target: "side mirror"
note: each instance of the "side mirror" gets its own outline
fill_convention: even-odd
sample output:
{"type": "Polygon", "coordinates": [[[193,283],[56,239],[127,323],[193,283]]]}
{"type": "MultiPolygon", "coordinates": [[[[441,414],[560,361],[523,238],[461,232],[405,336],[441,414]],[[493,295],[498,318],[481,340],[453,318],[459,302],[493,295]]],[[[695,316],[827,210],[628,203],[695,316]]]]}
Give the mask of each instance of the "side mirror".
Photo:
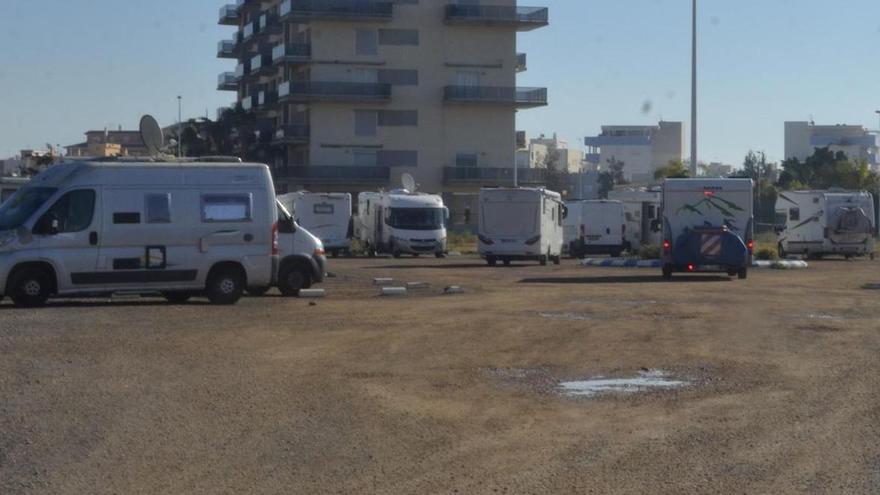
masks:
{"type": "Polygon", "coordinates": [[[564,206],[562,208],[562,219],[567,219],[569,214],[569,210],[568,207],[564,206]]]}

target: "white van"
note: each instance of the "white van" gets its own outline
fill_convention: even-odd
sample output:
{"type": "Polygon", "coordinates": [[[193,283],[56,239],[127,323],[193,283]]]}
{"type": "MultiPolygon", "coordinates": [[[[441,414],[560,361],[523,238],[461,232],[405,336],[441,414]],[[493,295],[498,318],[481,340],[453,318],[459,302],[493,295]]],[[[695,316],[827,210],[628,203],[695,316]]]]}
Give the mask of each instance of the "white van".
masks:
{"type": "Polygon", "coordinates": [[[623,205],[626,221],[626,228],[625,241],[628,245],[628,250],[635,253],[645,246],[660,246],[662,242],[660,212],[662,200],[662,190],[657,188],[624,189],[609,191],[608,199],[620,201],[623,205]]]}
{"type": "MultiPolygon", "coordinates": [[[[297,223],[281,201],[278,201],[278,218],[279,228],[278,245],[279,259],[276,280],[276,285],[283,296],[298,296],[300,290],[310,288],[315,284],[323,282],[325,278],[326,264],[325,249],[321,240],[297,223]]],[[[249,288],[248,292],[252,295],[261,295],[268,291],[268,287],[249,288]]]]}
{"type": "Polygon", "coordinates": [[[351,247],[352,225],[352,196],[347,193],[313,193],[304,191],[280,195],[279,200],[294,217],[297,223],[321,240],[326,251],[335,257],[341,254],[349,254],[351,247]]]}
{"type": "Polygon", "coordinates": [[[432,254],[439,258],[445,257],[447,236],[446,225],[450,213],[439,195],[419,193],[411,193],[405,190],[396,190],[388,192],[367,192],[359,194],[358,220],[357,227],[359,239],[369,256],[374,256],[380,253],[388,253],[397,258],[404,254],[416,256],[423,254],[432,254]]]}
{"type": "Polygon", "coordinates": [[[566,209],[559,193],[544,189],[526,188],[499,188],[495,189],[481,189],[479,198],[480,212],[478,235],[480,254],[490,266],[495,266],[499,260],[508,265],[515,260],[537,260],[541,265],[545,265],[550,261],[557,265],[561,262],[563,238],[563,221],[566,215],[566,209]]]}
{"type": "Polygon", "coordinates": [[[813,258],[820,258],[825,255],[841,255],[847,258],[854,256],[874,256],[876,228],[873,196],[867,192],[838,191],[786,191],[779,194],[776,206],[776,212],[785,219],[785,224],[778,236],[778,249],[781,257],[791,254],[804,255],[813,258]]]}
{"type": "Polygon", "coordinates": [[[608,254],[614,257],[619,257],[622,252],[629,249],[629,245],[626,240],[627,223],[623,204],[619,201],[601,200],[567,202],[568,214],[566,221],[570,226],[568,230],[575,230],[574,238],[569,242],[569,252],[573,257],[581,258],[589,254],[608,254]]]}
{"type": "Polygon", "coordinates": [[[0,289],[19,306],[42,306],[50,296],[83,296],[119,293],[161,293],[171,302],[184,302],[196,294],[205,294],[213,304],[235,304],[246,288],[271,286],[278,252],[278,212],[269,167],[258,164],[228,163],[203,163],[69,162],[55,165],[31,180],[0,208],[0,289]]]}

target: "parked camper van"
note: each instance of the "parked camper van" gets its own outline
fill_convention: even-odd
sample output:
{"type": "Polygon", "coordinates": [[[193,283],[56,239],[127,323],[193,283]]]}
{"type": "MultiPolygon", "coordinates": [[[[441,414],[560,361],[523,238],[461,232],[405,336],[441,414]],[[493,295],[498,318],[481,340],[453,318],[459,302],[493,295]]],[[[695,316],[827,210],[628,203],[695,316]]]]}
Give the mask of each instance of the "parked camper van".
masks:
{"type": "Polygon", "coordinates": [[[876,231],[873,196],[867,192],[848,192],[842,191],[787,191],[779,194],[776,206],[776,210],[780,217],[785,217],[785,224],[778,237],[778,248],[781,257],[790,254],[805,255],[809,257],[821,257],[825,255],[842,255],[846,257],[870,255],[873,257],[876,231]]]}
{"type": "Polygon", "coordinates": [[[563,222],[566,215],[566,209],[559,193],[544,189],[522,188],[499,188],[497,189],[481,189],[479,197],[480,216],[479,221],[479,252],[490,266],[495,266],[498,260],[508,266],[512,260],[537,260],[544,266],[550,261],[557,265],[561,262],[563,237],[563,222]]]}
{"type": "Polygon", "coordinates": [[[367,192],[359,194],[357,230],[359,239],[367,253],[371,256],[381,253],[387,253],[397,257],[406,254],[417,256],[424,254],[441,258],[445,256],[447,235],[446,228],[449,213],[440,196],[422,193],[412,193],[407,190],[396,190],[388,192],[367,192]]]}
{"type": "Polygon", "coordinates": [[[747,272],[752,260],[754,219],[753,214],[753,182],[749,179],[667,179],[663,186],[663,253],[662,257],[664,278],[671,278],[673,272],[725,272],[732,276],[737,275],[742,279],[747,278],[747,272]]]}
{"type": "Polygon", "coordinates": [[[623,251],[628,250],[629,246],[626,240],[627,227],[624,206],[620,201],[595,200],[593,201],[576,201],[565,203],[568,210],[568,216],[565,221],[568,226],[569,231],[574,231],[573,237],[568,246],[570,254],[576,258],[581,258],[589,254],[607,254],[613,257],[619,257],[623,251]]]}
{"type": "Polygon", "coordinates": [[[643,246],[661,246],[662,240],[660,213],[662,194],[660,188],[655,189],[621,190],[609,191],[608,199],[620,201],[623,205],[626,223],[625,241],[628,245],[628,249],[632,252],[638,252],[643,246]]]}
{"type": "Polygon", "coordinates": [[[51,296],[104,295],[114,293],[162,293],[170,302],[183,302],[196,294],[204,294],[215,304],[235,304],[246,288],[271,286],[278,247],[277,209],[272,179],[266,165],[234,163],[111,163],[69,162],[55,165],[34,178],[0,208],[0,289],[19,306],[40,306],[51,296]]]}
{"type": "Polygon", "coordinates": [[[319,238],[322,242],[326,251],[335,257],[341,253],[345,254],[350,252],[352,231],[352,196],[347,193],[314,193],[302,191],[279,196],[279,200],[294,217],[297,223],[319,238]]]}

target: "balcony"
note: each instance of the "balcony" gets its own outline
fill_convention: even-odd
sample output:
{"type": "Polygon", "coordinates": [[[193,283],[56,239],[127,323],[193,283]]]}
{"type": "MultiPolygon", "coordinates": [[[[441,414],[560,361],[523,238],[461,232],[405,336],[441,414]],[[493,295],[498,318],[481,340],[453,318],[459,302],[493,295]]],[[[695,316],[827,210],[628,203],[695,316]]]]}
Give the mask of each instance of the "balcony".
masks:
{"type": "Polygon", "coordinates": [[[295,1],[285,0],[280,6],[280,17],[282,21],[302,23],[317,20],[356,21],[390,21],[393,17],[393,3],[388,1],[356,0],[299,0],[295,1]]]}
{"type": "Polygon", "coordinates": [[[310,125],[290,124],[286,124],[277,128],[274,135],[273,143],[279,145],[308,144],[310,137],[310,125]]]}
{"type": "Polygon", "coordinates": [[[262,108],[262,107],[274,105],[278,100],[277,92],[273,91],[261,90],[257,95],[256,106],[262,108]]]}
{"type": "Polygon", "coordinates": [[[249,112],[253,110],[256,97],[256,95],[252,95],[243,98],[240,102],[241,106],[244,111],[249,112]]]}
{"type": "Polygon", "coordinates": [[[272,51],[272,64],[289,63],[308,63],[311,59],[311,45],[300,43],[289,43],[287,44],[280,44],[274,47],[272,51]]]}
{"type": "MultiPolygon", "coordinates": [[[[450,184],[459,183],[485,185],[512,185],[514,181],[514,172],[513,167],[444,167],[444,183],[450,184]]],[[[547,178],[545,169],[519,168],[517,172],[517,181],[519,185],[545,185],[547,178]]]]}
{"type": "Polygon", "coordinates": [[[237,6],[230,4],[221,7],[219,14],[219,19],[218,24],[223,25],[238,26],[240,18],[237,6]]]}
{"type": "Polygon", "coordinates": [[[217,58],[226,58],[233,59],[237,58],[236,51],[237,41],[233,40],[223,40],[218,43],[217,54],[217,58]]]}
{"type": "Polygon", "coordinates": [[[286,81],[278,86],[278,96],[280,102],[312,102],[316,101],[335,102],[389,102],[391,98],[391,84],[369,83],[337,82],[320,82],[314,81],[294,82],[286,81]]]}
{"type": "Polygon", "coordinates": [[[504,87],[484,86],[447,86],[444,90],[444,101],[452,103],[511,105],[521,108],[544,106],[548,105],[547,88],[504,87]]]}
{"type": "Polygon", "coordinates": [[[217,89],[220,91],[236,91],[238,88],[239,78],[235,73],[231,72],[224,72],[219,75],[218,80],[218,84],[217,89]]]}
{"type": "Polygon", "coordinates": [[[479,5],[454,5],[446,5],[445,20],[447,24],[483,26],[497,26],[514,27],[520,31],[527,31],[547,26],[549,22],[549,9],[544,7],[483,6],[479,5]]]}
{"type": "Polygon", "coordinates": [[[294,166],[290,168],[286,177],[305,183],[351,182],[387,184],[390,179],[390,168],[378,166],[294,166]]]}
{"type": "Polygon", "coordinates": [[[257,54],[250,59],[250,70],[249,75],[253,76],[270,73],[277,68],[272,63],[271,53],[267,53],[257,54]]]}
{"type": "Polygon", "coordinates": [[[517,55],[516,72],[518,73],[523,72],[527,70],[527,53],[518,53],[517,55]]]}

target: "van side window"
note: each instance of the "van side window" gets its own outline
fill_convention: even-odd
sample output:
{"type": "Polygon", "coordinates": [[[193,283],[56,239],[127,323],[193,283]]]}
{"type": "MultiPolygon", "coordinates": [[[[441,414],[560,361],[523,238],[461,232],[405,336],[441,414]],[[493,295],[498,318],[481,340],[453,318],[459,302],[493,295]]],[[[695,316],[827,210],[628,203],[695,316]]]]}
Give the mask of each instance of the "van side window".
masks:
{"type": "Polygon", "coordinates": [[[313,207],[313,213],[317,215],[333,215],[335,210],[334,205],[330,204],[315,204],[313,207]]]}
{"type": "Polygon", "coordinates": [[[146,222],[151,224],[160,223],[171,223],[171,214],[170,210],[171,204],[171,199],[170,194],[164,193],[157,193],[155,194],[146,194],[145,199],[146,222]]]}
{"type": "Polygon", "coordinates": [[[202,196],[202,222],[246,222],[252,220],[252,198],[251,194],[211,194],[202,196]]]}
{"type": "Polygon", "coordinates": [[[789,211],[789,217],[790,221],[799,221],[800,219],[800,212],[799,208],[791,208],[789,211]]]}
{"type": "Polygon", "coordinates": [[[113,214],[113,224],[140,224],[140,212],[118,212],[113,214]]]}
{"type": "Polygon", "coordinates": [[[57,220],[57,232],[62,233],[71,233],[84,231],[91,225],[94,213],[96,196],[95,191],[90,189],[69,191],[63,196],[43,215],[37,225],[49,227],[53,222],[57,220]]]}

